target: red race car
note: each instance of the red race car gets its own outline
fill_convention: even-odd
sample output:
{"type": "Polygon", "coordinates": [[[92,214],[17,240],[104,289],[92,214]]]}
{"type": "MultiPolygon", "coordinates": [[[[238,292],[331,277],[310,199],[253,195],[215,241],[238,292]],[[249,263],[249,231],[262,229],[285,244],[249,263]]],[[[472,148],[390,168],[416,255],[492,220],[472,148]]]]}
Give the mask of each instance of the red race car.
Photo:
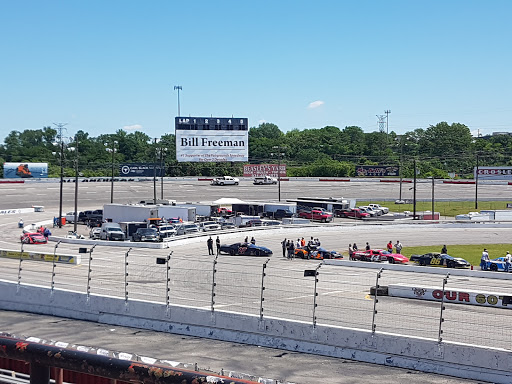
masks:
{"type": "Polygon", "coordinates": [[[391,264],[403,264],[409,262],[409,260],[406,256],[399,254],[389,252],[385,250],[379,249],[374,249],[376,250],[360,251],[353,252],[351,259],[353,260],[370,261],[377,261],[375,262],[387,261],[391,264]]]}
{"type": "Polygon", "coordinates": [[[21,242],[25,244],[46,244],[47,240],[45,236],[44,236],[40,233],[23,233],[20,238],[21,242]]]}

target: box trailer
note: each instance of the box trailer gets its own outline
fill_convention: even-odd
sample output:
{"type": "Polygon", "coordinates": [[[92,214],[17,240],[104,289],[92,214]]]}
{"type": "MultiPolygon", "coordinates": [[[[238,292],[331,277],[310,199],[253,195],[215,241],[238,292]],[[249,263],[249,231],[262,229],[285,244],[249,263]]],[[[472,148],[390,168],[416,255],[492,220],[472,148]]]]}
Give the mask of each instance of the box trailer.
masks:
{"type": "Polygon", "coordinates": [[[501,221],[512,221],[512,210],[481,210],[480,213],[483,214],[489,214],[490,218],[490,220],[501,221]]]}
{"type": "Polygon", "coordinates": [[[238,203],[236,204],[232,204],[232,211],[235,215],[239,214],[248,215],[253,215],[251,216],[259,215],[263,214],[264,210],[264,204],[262,203],[238,203]]]}
{"type": "Polygon", "coordinates": [[[196,207],[180,206],[157,206],[158,217],[162,217],[166,219],[174,218],[178,218],[184,221],[196,222],[196,207]]]}
{"type": "Polygon", "coordinates": [[[289,211],[293,213],[297,213],[297,204],[295,203],[267,203],[265,204],[264,205],[264,212],[269,212],[267,213],[275,212],[278,210],[285,210],[289,211]]]}
{"type": "Polygon", "coordinates": [[[118,204],[105,204],[103,211],[103,218],[107,221],[118,222],[116,223],[125,222],[140,222],[147,221],[148,218],[154,218],[159,217],[158,208],[157,206],[134,205],[118,204]]]}
{"type": "Polygon", "coordinates": [[[186,203],[180,203],[175,205],[178,207],[186,207],[190,208],[191,207],[196,209],[196,215],[207,217],[215,216],[217,212],[217,210],[220,206],[218,204],[214,204],[196,203],[188,202],[186,203]]]}

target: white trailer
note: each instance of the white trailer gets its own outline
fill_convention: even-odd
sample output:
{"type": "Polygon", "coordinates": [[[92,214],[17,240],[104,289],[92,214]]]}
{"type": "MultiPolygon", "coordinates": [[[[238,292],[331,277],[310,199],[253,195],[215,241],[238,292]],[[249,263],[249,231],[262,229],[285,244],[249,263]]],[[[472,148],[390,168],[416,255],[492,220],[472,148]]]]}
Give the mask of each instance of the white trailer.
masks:
{"type": "Polygon", "coordinates": [[[209,217],[213,215],[219,207],[219,205],[215,204],[196,203],[188,202],[186,203],[180,203],[176,204],[176,207],[186,207],[190,208],[191,207],[196,209],[196,215],[204,216],[205,217],[209,217]]]}
{"type": "Polygon", "coordinates": [[[483,214],[489,214],[490,218],[490,220],[500,221],[512,221],[512,210],[481,210],[480,213],[483,214]]]}
{"type": "Polygon", "coordinates": [[[158,206],[158,217],[164,217],[165,219],[174,218],[180,218],[184,221],[196,222],[196,207],[180,206],[158,206]]]}
{"type": "Polygon", "coordinates": [[[252,220],[256,220],[261,221],[261,220],[260,216],[241,215],[239,216],[232,217],[227,220],[227,221],[232,223],[236,226],[240,227],[241,226],[245,226],[248,222],[252,220]]]}

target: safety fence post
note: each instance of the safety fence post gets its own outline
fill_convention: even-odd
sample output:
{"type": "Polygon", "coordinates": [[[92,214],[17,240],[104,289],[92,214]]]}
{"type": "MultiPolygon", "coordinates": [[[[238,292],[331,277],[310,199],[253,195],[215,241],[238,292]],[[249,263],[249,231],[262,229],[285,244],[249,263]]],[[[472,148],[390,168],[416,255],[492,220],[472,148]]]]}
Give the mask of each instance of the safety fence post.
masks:
{"type": "Polygon", "coordinates": [[[447,283],[450,273],[447,273],[446,277],[443,280],[443,285],[441,301],[440,312],[439,324],[438,339],[438,343],[442,343],[442,332],[443,334],[442,326],[443,321],[444,323],[443,313],[445,309],[444,301],[445,297],[445,287],[447,283]]]}
{"type": "Polygon", "coordinates": [[[17,292],[19,292],[21,283],[21,278],[22,264],[22,260],[24,249],[24,244],[22,241],[21,246],[21,248],[19,262],[18,275],[17,292]]]}
{"type": "Polygon", "coordinates": [[[264,319],[263,318],[263,305],[264,297],[263,292],[265,289],[264,282],[264,278],[266,275],[265,270],[269,261],[270,261],[270,258],[269,258],[263,263],[262,270],[261,286],[260,303],[260,320],[264,319]]]}
{"type": "Polygon", "coordinates": [[[216,293],[215,295],[216,279],[216,267],[218,256],[218,254],[217,254],[214,259],[213,264],[212,282],[211,297],[211,309],[212,313],[214,310],[215,298],[214,300],[216,293]]]}
{"type": "Polygon", "coordinates": [[[170,286],[169,288],[170,282],[170,276],[169,278],[170,272],[170,264],[171,256],[173,253],[173,251],[170,251],[166,259],[166,306],[168,310],[170,306],[170,286]]]}
{"type": "Polygon", "coordinates": [[[316,315],[317,301],[317,297],[318,295],[317,290],[319,270],[322,265],[320,263],[314,271],[315,271],[314,293],[313,312],[313,327],[316,327],[316,319],[317,321],[316,315]]]}
{"type": "Polygon", "coordinates": [[[61,241],[58,241],[55,246],[54,248],[53,259],[52,273],[51,282],[51,293],[53,296],[54,290],[54,279],[55,275],[56,259],[56,251],[61,241]]]}
{"type": "Polygon", "coordinates": [[[89,302],[90,298],[90,291],[91,289],[90,284],[91,280],[91,276],[92,268],[91,270],[92,258],[92,253],[97,244],[94,244],[89,250],[88,272],[87,281],[87,302],[89,302]]]}
{"type": "Polygon", "coordinates": [[[379,287],[379,280],[383,271],[382,267],[377,274],[376,276],[376,280],[374,296],[373,310],[372,319],[372,337],[375,333],[376,327],[375,320],[377,312],[376,307],[376,306],[378,302],[378,298],[377,298],[379,287]]]}
{"type": "Polygon", "coordinates": [[[128,270],[127,272],[128,264],[128,256],[132,248],[130,248],[125,252],[124,275],[124,280],[125,300],[125,305],[129,304],[128,303],[128,280],[127,282],[128,274],[128,270]]]}
{"type": "Polygon", "coordinates": [[[47,365],[39,363],[36,359],[31,359],[30,364],[30,384],[50,384],[50,367],[47,365]]]}

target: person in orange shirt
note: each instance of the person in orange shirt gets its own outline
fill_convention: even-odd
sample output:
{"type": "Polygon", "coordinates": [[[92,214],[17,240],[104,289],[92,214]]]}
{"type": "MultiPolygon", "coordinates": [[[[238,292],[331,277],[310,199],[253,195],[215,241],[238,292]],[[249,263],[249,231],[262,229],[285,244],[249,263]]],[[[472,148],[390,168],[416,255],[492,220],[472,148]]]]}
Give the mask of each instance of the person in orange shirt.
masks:
{"type": "Polygon", "coordinates": [[[302,237],[300,243],[302,248],[303,247],[306,245],[304,237],[302,237]]]}

